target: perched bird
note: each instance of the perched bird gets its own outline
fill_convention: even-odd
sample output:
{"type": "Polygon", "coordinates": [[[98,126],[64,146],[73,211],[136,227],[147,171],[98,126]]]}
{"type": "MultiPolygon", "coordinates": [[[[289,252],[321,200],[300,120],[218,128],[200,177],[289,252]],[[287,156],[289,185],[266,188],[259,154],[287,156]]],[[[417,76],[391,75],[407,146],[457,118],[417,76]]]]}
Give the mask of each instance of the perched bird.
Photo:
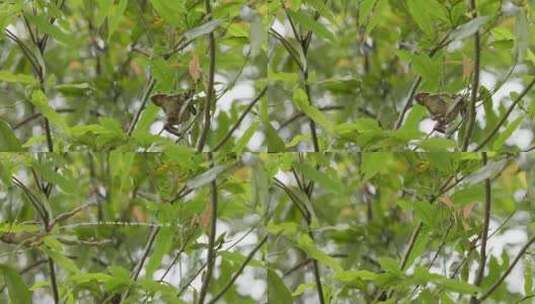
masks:
{"type": "Polygon", "coordinates": [[[190,119],[191,114],[196,115],[196,110],[194,104],[193,91],[189,91],[184,93],[170,95],[161,93],[157,94],[151,96],[151,101],[165,112],[166,122],[164,126],[165,130],[179,137],[181,133],[179,126],[190,119]]]}
{"type": "Polygon", "coordinates": [[[438,94],[432,94],[423,92],[415,95],[415,100],[420,104],[426,107],[428,111],[431,115],[433,120],[438,121],[434,128],[437,131],[444,134],[448,124],[454,120],[460,113],[464,112],[464,99],[462,95],[438,94]]]}

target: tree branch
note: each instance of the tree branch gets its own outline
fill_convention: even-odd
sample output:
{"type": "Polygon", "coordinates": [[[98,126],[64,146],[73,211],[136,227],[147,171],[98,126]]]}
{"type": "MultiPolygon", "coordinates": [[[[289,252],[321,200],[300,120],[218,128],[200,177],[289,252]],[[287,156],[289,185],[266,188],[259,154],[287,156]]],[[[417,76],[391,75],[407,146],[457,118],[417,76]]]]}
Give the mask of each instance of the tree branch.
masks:
{"type": "MultiPolygon", "coordinates": [[[[467,128],[463,142],[462,150],[463,152],[467,151],[472,136],[475,123],[476,119],[476,105],[479,87],[480,69],[480,60],[481,54],[480,37],[479,28],[474,35],[474,71],[472,84],[471,91],[471,97],[468,114],[467,128]]],[[[470,8],[472,11],[472,19],[477,18],[477,9],[475,0],[470,0],[470,8]]]]}
{"type": "MultiPolygon", "coordinates": [[[[202,152],[205,145],[208,134],[210,130],[211,112],[211,108],[215,102],[214,89],[215,66],[216,56],[216,52],[215,37],[213,31],[208,34],[209,69],[208,76],[207,92],[205,100],[204,109],[204,124],[201,130],[201,134],[198,141],[197,147],[197,151],[202,152]]],[[[208,21],[212,20],[211,12],[212,14],[211,0],[205,0],[206,12],[209,16],[208,21]]]]}
{"type": "Polygon", "coordinates": [[[502,118],[497,124],[495,127],[487,136],[476,148],[474,151],[478,151],[482,148],[496,135],[500,128],[505,122],[516,106],[531,89],[535,84],[535,78],[533,78],[531,82],[524,89],[513,102],[508,109],[502,118]]]}
{"type": "Polygon", "coordinates": [[[508,268],[496,282],[481,296],[477,299],[478,303],[482,302],[492,295],[492,293],[496,291],[496,289],[500,286],[516,265],[520,259],[526,252],[529,248],[535,241],[535,237],[532,237],[521,249],[508,268]]]}
{"type": "MultiPolygon", "coordinates": [[[[481,234],[480,259],[479,263],[479,267],[473,285],[480,286],[484,276],[485,267],[487,256],[486,252],[487,246],[489,227],[490,218],[491,210],[491,182],[489,177],[485,181],[485,198],[484,217],[483,228],[481,234]]],[[[484,167],[487,163],[487,152],[482,152],[483,163],[484,167]]],[[[472,295],[470,302],[472,304],[476,304],[478,303],[477,299],[475,295],[472,295]]]]}
{"type": "Polygon", "coordinates": [[[230,288],[234,283],[243,271],[248,264],[252,259],[256,253],[264,244],[268,239],[268,235],[266,235],[259,243],[249,254],[238,270],[232,277],[221,291],[215,295],[213,299],[212,299],[207,303],[212,304],[213,304],[217,302],[230,288]]]}
{"type": "Polygon", "coordinates": [[[259,94],[247,107],[240,116],[236,122],[219,143],[215,146],[213,150],[214,152],[220,149],[230,138],[235,130],[240,126],[245,117],[251,110],[258,101],[264,96],[267,91],[267,85],[259,94]]]}
{"type": "Polygon", "coordinates": [[[140,118],[141,114],[145,108],[148,101],[150,95],[156,83],[156,80],[151,76],[150,75],[149,78],[147,86],[143,94],[141,99],[142,103],[140,107],[137,112],[136,112],[130,125],[128,129],[127,134],[129,136],[131,136],[140,118]]]}
{"type": "MultiPolygon", "coordinates": [[[[199,297],[198,304],[204,304],[205,299],[208,291],[209,284],[211,280],[213,271],[215,264],[216,253],[215,242],[217,217],[218,197],[216,179],[215,179],[210,183],[211,193],[210,231],[209,238],[207,260],[207,268],[200,292],[199,293],[199,297]]],[[[210,160],[212,160],[212,153],[210,152],[208,153],[210,160]]],[[[213,160],[212,163],[213,166],[213,160]]]]}

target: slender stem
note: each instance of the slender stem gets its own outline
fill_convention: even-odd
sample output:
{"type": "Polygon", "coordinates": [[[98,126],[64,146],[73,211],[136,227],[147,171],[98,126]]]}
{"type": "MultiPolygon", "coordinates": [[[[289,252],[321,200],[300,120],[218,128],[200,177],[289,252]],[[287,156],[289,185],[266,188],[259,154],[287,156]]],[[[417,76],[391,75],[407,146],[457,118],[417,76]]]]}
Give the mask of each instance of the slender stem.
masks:
{"type": "MultiPolygon", "coordinates": [[[[403,122],[405,116],[408,111],[412,106],[412,102],[414,98],[415,94],[419,87],[423,79],[419,76],[417,76],[412,85],[408,96],[403,108],[394,127],[395,130],[399,129],[403,122]]],[[[433,57],[439,50],[447,46],[451,42],[448,38],[449,34],[446,34],[436,47],[431,50],[428,55],[429,57],[433,57]]]]}
{"type": "Polygon", "coordinates": [[[59,303],[59,294],[56,276],[54,262],[52,258],[50,257],[48,257],[48,263],[50,275],[50,279],[52,292],[53,293],[54,303],[59,303]]]}
{"type": "MultiPolygon", "coordinates": [[[[143,252],[143,254],[141,258],[135,268],[132,274],[132,279],[133,281],[137,281],[137,280],[145,262],[148,257],[151,250],[153,246],[155,240],[158,234],[159,234],[160,228],[159,226],[152,226],[151,229],[147,243],[143,252]]],[[[125,291],[121,296],[119,304],[126,300],[127,297],[130,290],[130,286],[128,286],[128,287],[125,291]]]]}
{"type": "MultiPolygon", "coordinates": [[[[210,128],[211,114],[211,108],[215,100],[214,88],[215,66],[216,56],[216,52],[215,37],[213,32],[208,33],[208,39],[209,65],[207,91],[204,107],[204,125],[203,125],[197,146],[197,151],[202,152],[205,145],[210,128]]],[[[209,21],[212,20],[212,9],[210,0],[205,0],[206,12],[209,16],[209,21]]]]}
{"type": "Polygon", "coordinates": [[[523,99],[535,84],[535,78],[533,78],[531,82],[524,89],[513,102],[508,109],[504,115],[497,124],[494,128],[487,136],[478,146],[474,151],[478,151],[486,145],[497,133],[501,127],[503,125],[519,102],[523,99]]]}
{"type": "Polygon", "coordinates": [[[509,266],[508,268],[496,282],[481,296],[477,299],[478,303],[482,302],[492,295],[501,284],[507,277],[511,272],[521,258],[535,241],[535,237],[532,237],[521,249],[520,251],[509,266]]]}
{"type": "MultiPolygon", "coordinates": [[[[462,152],[467,151],[469,145],[471,140],[476,119],[476,105],[479,87],[480,69],[481,46],[480,45],[480,34],[478,29],[474,35],[474,66],[473,79],[471,89],[471,98],[468,110],[468,116],[467,127],[462,147],[462,152]]],[[[477,18],[477,9],[475,0],[470,0],[470,8],[472,11],[472,17],[473,19],[477,18]]]]}
{"type": "MultiPolygon", "coordinates": [[[[487,257],[487,253],[486,253],[488,237],[490,217],[491,211],[491,181],[488,177],[485,181],[485,198],[484,219],[483,228],[481,234],[480,258],[478,271],[475,279],[473,285],[480,286],[484,276],[485,266],[487,257]]],[[[484,167],[487,163],[487,152],[482,152],[483,163],[484,167]]],[[[478,302],[475,295],[473,295],[470,301],[473,304],[479,303],[478,302]]]]}
{"type": "Polygon", "coordinates": [[[215,295],[213,299],[212,299],[207,303],[211,304],[216,303],[230,288],[241,274],[245,268],[249,263],[252,259],[256,253],[264,244],[268,239],[268,238],[267,234],[259,243],[249,254],[238,270],[227,283],[220,292],[215,295]]]}
{"type": "Polygon", "coordinates": [[[142,103],[140,107],[136,113],[135,114],[127,132],[127,136],[131,136],[140,118],[141,114],[145,108],[148,101],[150,95],[156,83],[156,80],[151,76],[150,75],[147,86],[144,92],[143,91],[142,100],[141,98],[142,103]]]}
{"type": "Polygon", "coordinates": [[[230,138],[234,132],[240,125],[244,119],[247,114],[251,111],[254,106],[263,96],[267,91],[267,85],[259,94],[247,107],[240,116],[237,121],[234,125],[218,144],[215,146],[213,150],[214,152],[220,149],[230,138]]]}
{"type": "MultiPolygon", "coordinates": [[[[209,284],[211,280],[214,266],[215,266],[216,251],[215,244],[217,216],[218,198],[216,179],[215,179],[210,183],[211,193],[211,203],[210,226],[210,230],[208,247],[207,262],[207,267],[203,283],[200,291],[199,296],[198,304],[203,304],[205,300],[208,290],[209,284]]],[[[212,155],[213,154],[209,153],[209,158],[212,159],[212,155]]]]}

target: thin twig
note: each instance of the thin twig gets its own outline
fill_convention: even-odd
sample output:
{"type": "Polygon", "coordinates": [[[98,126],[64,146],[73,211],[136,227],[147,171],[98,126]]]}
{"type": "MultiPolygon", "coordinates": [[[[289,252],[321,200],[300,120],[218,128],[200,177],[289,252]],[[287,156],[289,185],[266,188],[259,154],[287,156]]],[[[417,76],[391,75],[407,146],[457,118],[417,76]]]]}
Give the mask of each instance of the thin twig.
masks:
{"type": "MultiPolygon", "coordinates": [[[[216,251],[215,244],[217,230],[216,232],[217,215],[218,198],[216,178],[210,184],[211,193],[210,218],[210,230],[208,247],[207,262],[207,268],[200,292],[199,293],[199,297],[198,304],[204,304],[205,299],[208,291],[209,284],[212,278],[213,269],[215,265],[216,251]]],[[[211,151],[208,155],[213,164],[211,151]]]]}
{"type": "Polygon", "coordinates": [[[478,151],[486,145],[497,133],[501,127],[505,122],[516,106],[531,89],[535,84],[535,78],[533,78],[531,82],[524,89],[513,102],[508,109],[504,115],[494,128],[487,136],[477,147],[474,151],[478,151]]]}
{"type": "MultiPolygon", "coordinates": [[[[468,118],[466,131],[462,147],[463,152],[467,151],[469,145],[471,140],[476,120],[476,105],[479,87],[480,69],[480,60],[481,54],[480,37],[479,28],[474,35],[474,66],[473,79],[471,89],[471,98],[468,110],[468,118]]],[[[470,0],[470,8],[472,11],[472,19],[477,18],[477,9],[475,0],[470,0]]]]}
{"type": "MultiPolygon", "coordinates": [[[[479,267],[473,285],[478,287],[481,286],[484,274],[486,261],[487,257],[487,244],[488,238],[490,217],[491,211],[491,181],[488,177],[485,181],[485,198],[484,217],[484,221],[482,230],[481,235],[480,256],[479,267]]],[[[482,151],[483,166],[487,165],[487,153],[482,151]]],[[[476,304],[479,302],[474,294],[469,302],[472,304],[476,304]]]]}
{"type": "MultiPolygon", "coordinates": [[[[419,76],[417,76],[412,85],[408,95],[407,99],[395,125],[394,129],[396,130],[400,128],[403,122],[405,116],[408,111],[412,106],[412,102],[416,92],[418,89],[423,79],[419,76]]],[[[428,55],[431,59],[439,50],[447,46],[452,40],[448,40],[449,33],[444,36],[444,37],[439,43],[436,47],[431,50],[428,55]]]]}
{"type": "Polygon", "coordinates": [[[142,102],[141,106],[135,114],[127,132],[127,136],[131,136],[140,118],[141,114],[145,108],[148,101],[150,95],[156,83],[156,80],[151,76],[150,75],[147,86],[142,96],[141,102],[142,102]]]}
{"type": "Polygon", "coordinates": [[[230,138],[234,132],[241,124],[245,117],[251,110],[255,105],[263,96],[267,91],[267,85],[259,94],[247,107],[240,116],[236,122],[219,143],[215,146],[213,150],[214,152],[220,149],[230,138]]]}
{"type": "MultiPolygon", "coordinates": [[[[156,238],[160,230],[160,226],[152,226],[151,229],[147,243],[143,252],[143,254],[141,258],[135,268],[131,276],[133,281],[137,281],[137,280],[142,269],[145,261],[148,257],[153,245],[156,238]]],[[[129,290],[130,292],[130,284],[125,291],[121,296],[119,304],[120,303],[122,303],[128,296],[129,290]]]]}
{"type": "MultiPolygon", "coordinates": [[[[216,59],[216,52],[215,37],[213,32],[210,32],[208,35],[209,69],[208,74],[207,95],[206,93],[204,108],[204,121],[201,132],[198,142],[197,147],[197,151],[202,152],[204,147],[210,130],[211,118],[211,107],[214,106],[215,101],[214,90],[215,65],[216,59]]],[[[206,12],[209,16],[208,21],[212,20],[211,12],[212,14],[211,0],[205,0],[206,12]]]]}
{"type": "MultiPolygon", "coordinates": [[[[280,130],[286,127],[292,123],[296,120],[302,117],[304,117],[307,115],[303,112],[297,112],[292,116],[282,123],[280,125],[277,130],[280,130]]],[[[323,111],[328,111],[339,110],[344,108],[343,106],[339,106],[333,105],[334,106],[329,106],[319,107],[318,110],[323,111]]]]}
{"type": "Polygon", "coordinates": [[[256,253],[264,244],[268,239],[268,235],[266,235],[259,243],[249,254],[244,261],[238,270],[232,277],[221,291],[215,295],[213,299],[212,299],[207,303],[211,304],[216,303],[232,286],[242,272],[252,259],[256,253]]]}
{"type": "Polygon", "coordinates": [[[535,237],[532,237],[521,249],[520,251],[509,266],[508,268],[494,284],[481,296],[477,299],[478,303],[482,302],[492,295],[492,293],[496,291],[496,289],[500,286],[516,265],[521,258],[535,241],[535,237]]]}

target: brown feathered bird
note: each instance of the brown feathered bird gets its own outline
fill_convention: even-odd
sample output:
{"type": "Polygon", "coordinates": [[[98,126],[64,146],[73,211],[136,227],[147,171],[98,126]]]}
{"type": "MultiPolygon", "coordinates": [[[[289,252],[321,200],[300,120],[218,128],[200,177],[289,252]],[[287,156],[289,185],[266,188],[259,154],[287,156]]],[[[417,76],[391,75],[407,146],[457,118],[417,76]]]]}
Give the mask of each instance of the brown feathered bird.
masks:
{"type": "Polygon", "coordinates": [[[165,130],[177,136],[181,134],[179,126],[190,119],[191,114],[196,115],[196,110],[193,104],[193,92],[187,92],[185,93],[170,95],[161,93],[151,96],[151,101],[165,112],[166,122],[164,126],[165,130]]]}
{"type": "Polygon", "coordinates": [[[464,100],[461,95],[439,94],[434,94],[423,92],[415,95],[415,100],[420,104],[426,107],[428,111],[431,115],[433,120],[438,121],[434,128],[434,129],[441,133],[445,133],[448,124],[454,120],[463,110],[464,104],[464,100]]]}

